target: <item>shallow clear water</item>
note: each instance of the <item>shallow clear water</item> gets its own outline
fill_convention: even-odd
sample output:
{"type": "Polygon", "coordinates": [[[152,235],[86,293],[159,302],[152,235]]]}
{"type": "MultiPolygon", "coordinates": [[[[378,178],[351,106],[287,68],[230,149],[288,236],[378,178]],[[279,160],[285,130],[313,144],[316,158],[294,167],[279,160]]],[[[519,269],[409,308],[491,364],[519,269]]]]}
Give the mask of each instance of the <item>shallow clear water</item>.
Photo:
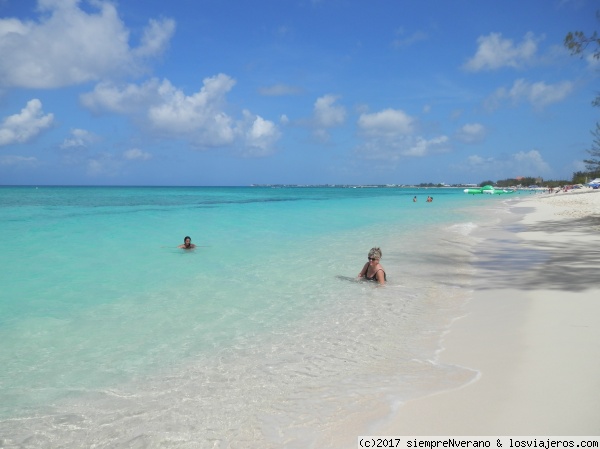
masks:
{"type": "Polygon", "coordinates": [[[410,398],[470,382],[476,373],[460,367],[439,365],[435,359],[440,337],[468,299],[473,245],[470,230],[487,219],[481,212],[496,199],[474,197],[453,189],[347,188],[311,188],[1,187],[0,192],[0,286],[0,443],[5,447],[189,447],[327,447],[330,437],[348,426],[365,425],[385,419],[396,405],[410,398]],[[385,287],[354,281],[371,247],[381,246],[388,282],[385,287]],[[176,248],[188,234],[198,247],[191,252],[176,248]],[[434,196],[434,203],[424,202],[427,195],[434,196]]]}

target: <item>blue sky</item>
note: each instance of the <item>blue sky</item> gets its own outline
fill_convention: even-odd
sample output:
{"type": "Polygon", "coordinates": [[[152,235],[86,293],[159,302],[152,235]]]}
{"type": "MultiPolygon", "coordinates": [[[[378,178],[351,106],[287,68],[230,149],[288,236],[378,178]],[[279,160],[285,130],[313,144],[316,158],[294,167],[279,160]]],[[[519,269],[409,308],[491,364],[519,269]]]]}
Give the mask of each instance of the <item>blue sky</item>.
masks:
{"type": "Polygon", "coordinates": [[[581,30],[589,34],[600,28],[596,13],[600,4],[591,0],[168,0],[0,0],[0,184],[121,185],[247,185],[252,183],[347,184],[477,183],[521,176],[540,176],[546,179],[569,179],[574,171],[584,170],[583,163],[600,110],[590,105],[598,90],[599,63],[588,56],[574,58],[562,45],[567,32],[581,30]]]}

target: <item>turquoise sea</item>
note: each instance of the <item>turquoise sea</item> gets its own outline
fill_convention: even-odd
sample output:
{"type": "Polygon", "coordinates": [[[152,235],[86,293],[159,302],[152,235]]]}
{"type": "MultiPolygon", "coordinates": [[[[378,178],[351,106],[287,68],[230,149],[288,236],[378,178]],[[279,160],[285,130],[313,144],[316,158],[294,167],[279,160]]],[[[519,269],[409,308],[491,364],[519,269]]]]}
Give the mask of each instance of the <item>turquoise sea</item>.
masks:
{"type": "Polygon", "coordinates": [[[384,187],[0,187],[0,448],[107,448],[328,447],[338,433],[364,434],[389,417],[403,401],[470,382],[478,374],[464,367],[443,365],[437,361],[441,337],[469,298],[474,259],[472,230],[493,219],[489,213],[503,198],[465,195],[460,189],[415,189],[384,187]],[[373,246],[381,247],[388,280],[386,287],[355,280],[373,246]],[[176,248],[187,234],[198,247],[191,252],[176,248]]]}

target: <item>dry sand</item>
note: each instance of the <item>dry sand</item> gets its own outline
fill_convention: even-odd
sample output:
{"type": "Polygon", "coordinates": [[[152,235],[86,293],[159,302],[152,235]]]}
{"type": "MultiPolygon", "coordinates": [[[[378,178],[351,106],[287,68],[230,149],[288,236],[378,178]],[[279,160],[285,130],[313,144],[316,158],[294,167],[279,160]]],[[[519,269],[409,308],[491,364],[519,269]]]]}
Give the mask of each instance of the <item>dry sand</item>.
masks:
{"type": "Polygon", "coordinates": [[[405,403],[393,419],[376,430],[377,435],[497,435],[502,436],[525,435],[600,435],[600,190],[585,189],[566,193],[519,196],[508,200],[506,217],[498,225],[479,232],[486,240],[476,248],[477,274],[473,298],[467,306],[467,315],[455,322],[444,339],[439,361],[463,366],[479,371],[479,379],[460,389],[444,392],[405,403]]]}

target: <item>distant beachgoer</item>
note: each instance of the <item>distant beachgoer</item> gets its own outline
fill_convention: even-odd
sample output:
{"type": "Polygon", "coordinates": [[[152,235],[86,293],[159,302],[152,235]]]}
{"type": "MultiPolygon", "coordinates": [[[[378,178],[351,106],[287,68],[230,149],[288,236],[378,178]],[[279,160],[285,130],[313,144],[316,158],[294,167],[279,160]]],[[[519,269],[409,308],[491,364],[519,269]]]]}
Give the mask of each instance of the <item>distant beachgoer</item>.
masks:
{"type": "Polygon", "coordinates": [[[417,198],[415,195],[413,198],[413,202],[417,202],[417,198]]]}
{"type": "Polygon", "coordinates": [[[426,201],[429,203],[433,201],[433,198],[430,196],[428,196],[426,201]]]}
{"type": "Polygon", "coordinates": [[[193,249],[197,246],[196,245],[191,243],[191,238],[188,236],[187,235],[184,239],[184,243],[183,244],[178,246],[178,248],[187,249],[185,250],[193,249]]]}
{"type": "Polygon", "coordinates": [[[377,283],[381,284],[385,284],[386,280],[386,274],[383,267],[379,264],[382,254],[380,248],[372,248],[368,254],[368,262],[364,266],[358,276],[359,278],[363,278],[367,280],[379,282],[377,283]]]}

